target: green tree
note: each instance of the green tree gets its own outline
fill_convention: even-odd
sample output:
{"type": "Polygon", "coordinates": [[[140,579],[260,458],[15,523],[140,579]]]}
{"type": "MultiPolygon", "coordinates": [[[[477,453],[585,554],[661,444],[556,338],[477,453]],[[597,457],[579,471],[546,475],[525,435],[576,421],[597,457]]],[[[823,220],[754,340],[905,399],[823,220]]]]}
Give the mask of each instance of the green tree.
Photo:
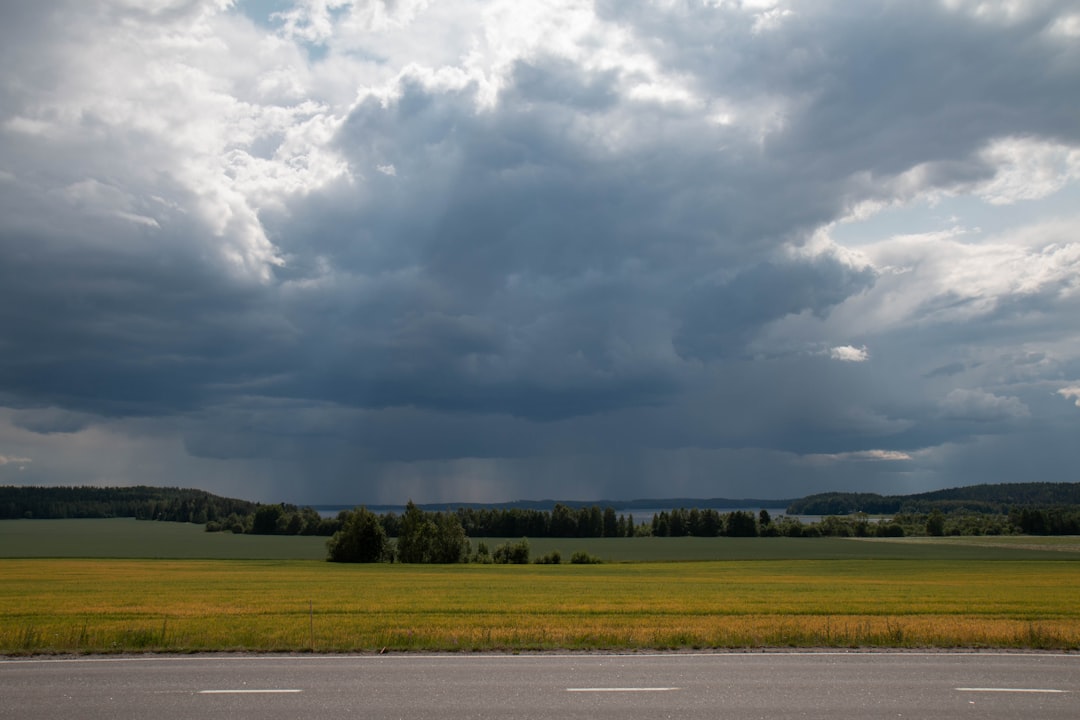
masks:
{"type": "Polygon", "coordinates": [[[944,535],[945,518],[941,511],[935,508],[928,517],[926,523],[926,531],[928,535],[935,536],[940,536],[944,535]]]}
{"type": "Polygon", "coordinates": [[[844,518],[832,515],[830,515],[821,520],[816,526],[822,536],[835,537],[850,537],[853,533],[849,522],[844,518]]]}
{"type": "Polygon", "coordinates": [[[680,537],[688,534],[687,512],[683,508],[673,508],[669,515],[669,529],[668,534],[673,537],[680,537]]]}
{"type": "Polygon", "coordinates": [[[701,512],[701,535],[707,537],[714,537],[720,535],[723,530],[723,521],[719,512],[715,509],[709,508],[701,512]]]}
{"type": "Polygon", "coordinates": [[[316,510],[309,507],[303,507],[299,514],[302,520],[302,527],[299,534],[306,535],[314,535],[318,533],[322,519],[316,510]]]}
{"type": "Polygon", "coordinates": [[[431,547],[433,539],[436,534],[436,527],[423,511],[418,508],[410,499],[401,520],[397,542],[397,557],[400,562],[409,563],[420,563],[429,562],[432,554],[431,547]]]}
{"type": "Polygon", "coordinates": [[[598,506],[594,505],[590,507],[581,509],[581,517],[578,528],[578,536],[585,537],[595,538],[603,536],[603,513],[598,506]]]}
{"type": "Polygon", "coordinates": [[[327,541],[329,560],[333,562],[362,562],[366,563],[382,561],[388,556],[388,540],[377,515],[369,511],[363,506],[349,513],[341,529],[327,541]]]}
{"type": "Polygon", "coordinates": [[[666,511],[662,511],[654,516],[652,522],[652,535],[660,537],[665,537],[670,535],[670,522],[668,513],[666,511]]]}
{"type": "Polygon", "coordinates": [[[603,512],[603,537],[616,537],[625,533],[619,533],[619,525],[615,510],[611,507],[606,507],[603,512]]]}
{"type": "Polygon", "coordinates": [[[282,520],[284,516],[284,508],[279,504],[275,505],[262,505],[255,511],[251,529],[252,534],[268,535],[279,532],[279,524],[282,520]]]}
{"type": "Polygon", "coordinates": [[[757,525],[753,514],[746,511],[734,511],[727,514],[725,520],[725,535],[732,537],[753,537],[757,535],[757,525]]]}
{"type": "Polygon", "coordinates": [[[300,512],[288,513],[284,526],[283,533],[290,535],[299,535],[304,527],[304,520],[303,516],[300,512]]]}
{"type": "Polygon", "coordinates": [[[421,510],[410,500],[398,526],[397,545],[397,559],[405,563],[448,563],[467,562],[469,553],[470,544],[459,515],[455,513],[426,513],[421,510]]]}
{"type": "Polygon", "coordinates": [[[434,523],[435,533],[429,544],[430,555],[426,561],[434,563],[455,563],[467,561],[469,554],[470,544],[459,517],[455,514],[449,513],[438,513],[434,523]]]}
{"type": "Polygon", "coordinates": [[[577,521],[573,512],[566,506],[560,503],[556,503],[551,513],[550,522],[550,537],[573,537],[577,535],[577,521]]]}

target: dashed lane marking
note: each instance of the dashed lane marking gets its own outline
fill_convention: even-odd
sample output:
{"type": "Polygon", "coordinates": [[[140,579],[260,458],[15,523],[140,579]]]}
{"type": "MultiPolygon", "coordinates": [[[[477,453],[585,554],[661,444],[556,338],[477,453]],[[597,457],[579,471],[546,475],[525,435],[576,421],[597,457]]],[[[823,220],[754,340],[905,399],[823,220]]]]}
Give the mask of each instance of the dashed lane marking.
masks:
{"type": "Polygon", "coordinates": [[[567,688],[567,692],[587,693],[585,692],[598,693],[638,692],[662,692],[675,691],[681,689],[674,687],[623,687],[619,688],[615,687],[595,687],[593,688],[567,688]]]}
{"type": "Polygon", "coordinates": [[[1016,688],[968,687],[955,688],[960,692],[1006,693],[1032,693],[1057,694],[1068,693],[1068,690],[1054,689],[1024,688],[1016,688]]]}
{"type": "Polygon", "coordinates": [[[208,690],[200,690],[198,694],[210,695],[229,694],[293,694],[303,692],[299,689],[212,689],[208,690]]]}

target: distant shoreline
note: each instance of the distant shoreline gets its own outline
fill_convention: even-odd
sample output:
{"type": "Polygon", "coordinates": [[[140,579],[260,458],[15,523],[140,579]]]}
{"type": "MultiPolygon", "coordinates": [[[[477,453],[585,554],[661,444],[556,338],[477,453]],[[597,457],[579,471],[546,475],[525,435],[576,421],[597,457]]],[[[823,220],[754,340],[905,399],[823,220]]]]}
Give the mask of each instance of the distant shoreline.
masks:
{"type": "MultiPolygon", "coordinates": [[[[765,508],[770,514],[783,513],[796,499],[669,498],[653,498],[651,499],[579,501],[557,500],[523,500],[491,503],[471,502],[417,503],[417,507],[425,511],[452,511],[459,508],[478,509],[520,509],[550,511],[558,504],[574,509],[593,507],[609,508],[622,513],[644,512],[653,513],[680,508],[714,509],[718,511],[751,510],[758,511],[765,508]]],[[[353,505],[343,504],[314,504],[308,506],[322,514],[353,509],[362,505],[374,513],[404,512],[405,504],[370,504],[358,503],[353,505]]]]}

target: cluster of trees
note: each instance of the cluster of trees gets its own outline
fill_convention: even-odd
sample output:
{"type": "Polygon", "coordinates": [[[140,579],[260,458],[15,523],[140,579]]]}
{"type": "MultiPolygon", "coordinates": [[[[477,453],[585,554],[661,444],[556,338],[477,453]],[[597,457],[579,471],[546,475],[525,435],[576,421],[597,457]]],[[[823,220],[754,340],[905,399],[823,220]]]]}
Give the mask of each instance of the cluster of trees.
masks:
{"type": "Polygon", "coordinates": [[[722,514],[710,509],[677,509],[659,513],[653,518],[650,529],[653,536],[674,537],[679,536],[724,537],[847,537],[904,536],[904,529],[894,523],[872,522],[865,514],[847,517],[829,516],[816,523],[803,523],[798,518],[783,516],[775,519],[764,509],[755,514],[748,511],[734,511],[722,514]]]}
{"type": "MultiPolygon", "coordinates": [[[[696,536],[701,537],[857,537],[941,534],[946,535],[993,535],[1023,532],[1033,534],[1080,534],[1080,510],[1027,508],[1004,515],[958,511],[946,514],[936,509],[931,513],[898,513],[889,521],[872,520],[864,513],[825,516],[820,522],[806,523],[788,515],[773,519],[765,509],[755,514],[741,509],[724,514],[709,508],[677,508],[655,514],[649,522],[636,524],[632,515],[616,515],[612,508],[587,507],[571,508],[557,503],[553,510],[461,508],[443,512],[424,512],[410,502],[405,514],[365,512],[388,539],[405,537],[404,558],[415,557],[410,540],[416,533],[416,512],[423,513],[424,520],[444,534],[459,526],[467,538],[492,537],[576,538],[649,536],[662,537],[696,536]]],[[[258,506],[248,515],[233,514],[221,520],[207,522],[207,531],[230,531],[235,533],[334,536],[356,520],[356,511],[343,511],[335,518],[323,518],[313,508],[278,504],[258,506]]],[[[398,559],[399,552],[383,559],[398,559]]],[[[486,561],[483,555],[474,560],[486,561]]]]}
{"type": "MultiPolygon", "coordinates": [[[[930,535],[1005,535],[1009,534],[1056,535],[1080,534],[1080,506],[1031,507],[1013,508],[1007,514],[978,512],[964,508],[945,511],[936,506],[928,512],[900,511],[888,519],[872,518],[862,511],[825,516],[818,522],[803,522],[792,516],[771,517],[765,509],[756,514],[740,510],[724,513],[708,508],[677,508],[655,514],[648,523],[635,524],[633,516],[616,515],[611,508],[585,507],[574,509],[557,504],[554,511],[464,508],[453,511],[425,513],[432,522],[449,522],[440,518],[454,517],[467,537],[559,537],[572,538],[649,536],[662,537],[696,536],[701,537],[888,537],[930,535]]],[[[207,522],[207,530],[260,534],[290,534],[332,536],[343,528],[355,511],[344,511],[334,518],[324,518],[312,509],[280,504],[256,506],[254,512],[207,522]]],[[[406,515],[370,513],[389,539],[405,535],[406,515]]]]}
{"type": "MultiPolygon", "coordinates": [[[[480,542],[476,553],[470,560],[480,563],[511,564],[528,564],[530,557],[530,546],[527,538],[514,542],[505,542],[496,547],[494,552],[489,552],[486,543],[480,542]]],[[[557,564],[562,560],[557,551],[537,561],[547,564],[557,564]]]]}
{"type": "Polygon", "coordinates": [[[1060,506],[1048,508],[1031,508],[1013,509],[1009,514],[1009,523],[1022,533],[1033,535],[1080,535],[1080,507],[1072,506],[1060,506]]]}
{"type": "MultiPolygon", "coordinates": [[[[475,553],[471,553],[471,544],[457,512],[425,512],[410,501],[404,514],[393,522],[396,532],[392,537],[386,530],[386,515],[378,515],[362,507],[341,514],[342,526],[327,542],[328,560],[335,562],[388,562],[448,564],[466,562],[504,564],[526,564],[530,562],[530,546],[527,538],[504,542],[491,550],[484,541],[479,542],[475,553]]],[[[576,564],[601,562],[598,558],[581,551],[571,555],[570,562],[576,564]]],[[[533,561],[539,564],[558,564],[563,561],[559,551],[553,551],[533,561]]]]}
{"type": "MultiPolygon", "coordinates": [[[[462,507],[452,511],[426,513],[432,518],[444,515],[454,515],[468,537],[549,537],[564,538],[627,537],[652,534],[650,525],[636,525],[633,515],[617,515],[610,506],[602,510],[599,506],[573,508],[557,502],[551,511],[523,508],[486,508],[462,507]]],[[[343,511],[335,518],[321,518],[313,508],[300,508],[287,504],[259,505],[247,516],[232,516],[207,525],[207,530],[257,534],[294,534],[331,536],[343,528],[352,511],[343,511]]],[[[405,531],[406,515],[391,513],[375,514],[388,537],[399,537],[405,531]]],[[[417,508],[410,500],[409,507],[417,508]]]]}
{"type": "Polygon", "coordinates": [[[740,510],[722,514],[715,509],[677,508],[654,515],[650,525],[651,535],[665,537],[691,536],[708,537],[722,536],[739,537],[751,537],[761,535],[771,524],[771,518],[767,510],[761,510],[757,517],[749,511],[740,510]]]}
{"type": "Polygon", "coordinates": [[[311,535],[330,536],[342,527],[343,518],[325,518],[312,508],[281,503],[254,506],[252,510],[243,514],[235,513],[221,519],[207,522],[205,530],[209,532],[226,532],[268,535],[311,535]]]}
{"type": "Polygon", "coordinates": [[[928,513],[898,513],[890,518],[873,518],[862,512],[849,515],[829,515],[816,522],[804,522],[792,516],[771,517],[765,509],[755,515],[745,510],[719,515],[709,510],[679,509],[657,514],[651,524],[652,536],[802,537],[895,537],[937,535],[995,535],[1012,534],[1023,531],[1032,534],[1046,534],[1070,530],[1080,535],[1080,508],[1073,512],[1027,509],[1015,512],[1010,516],[959,511],[947,514],[935,509],[928,513]],[[1026,522],[1028,528],[1046,528],[1041,533],[1031,529],[1021,530],[1020,522],[1026,522]]]}
{"type": "Polygon", "coordinates": [[[341,514],[342,526],[328,541],[328,560],[335,562],[358,562],[453,563],[464,562],[469,559],[470,542],[456,514],[424,512],[410,501],[397,526],[396,542],[392,544],[380,517],[363,507],[341,514]]]}
{"type": "Polygon", "coordinates": [[[598,505],[573,507],[557,502],[550,511],[536,509],[514,508],[460,508],[455,511],[470,537],[512,537],[525,536],[537,538],[565,538],[630,537],[642,532],[636,524],[632,515],[617,514],[611,506],[601,509],[598,505]]]}
{"type": "Polygon", "coordinates": [[[135,486],[127,487],[34,487],[0,486],[0,519],[19,519],[24,518],[47,519],[132,517],[139,519],[196,523],[202,524],[227,518],[231,515],[242,517],[252,514],[257,507],[256,503],[218,496],[199,490],[164,487],[135,486]]]}

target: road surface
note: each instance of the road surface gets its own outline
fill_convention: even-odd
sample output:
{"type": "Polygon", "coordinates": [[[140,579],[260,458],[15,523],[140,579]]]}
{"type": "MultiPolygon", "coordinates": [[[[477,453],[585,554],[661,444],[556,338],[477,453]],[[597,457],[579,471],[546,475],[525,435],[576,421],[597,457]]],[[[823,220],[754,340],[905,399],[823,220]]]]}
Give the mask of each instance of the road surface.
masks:
{"type": "Polygon", "coordinates": [[[264,720],[307,718],[511,719],[600,718],[631,720],[638,718],[1033,718],[1080,718],[1080,655],[1057,654],[768,652],[764,653],[504,655],[262,656],[238,655],[104,657],[77,659],[0,659],[0,718],[35,720],[42,718],[118,719],[257,718],[264,720]]]}

